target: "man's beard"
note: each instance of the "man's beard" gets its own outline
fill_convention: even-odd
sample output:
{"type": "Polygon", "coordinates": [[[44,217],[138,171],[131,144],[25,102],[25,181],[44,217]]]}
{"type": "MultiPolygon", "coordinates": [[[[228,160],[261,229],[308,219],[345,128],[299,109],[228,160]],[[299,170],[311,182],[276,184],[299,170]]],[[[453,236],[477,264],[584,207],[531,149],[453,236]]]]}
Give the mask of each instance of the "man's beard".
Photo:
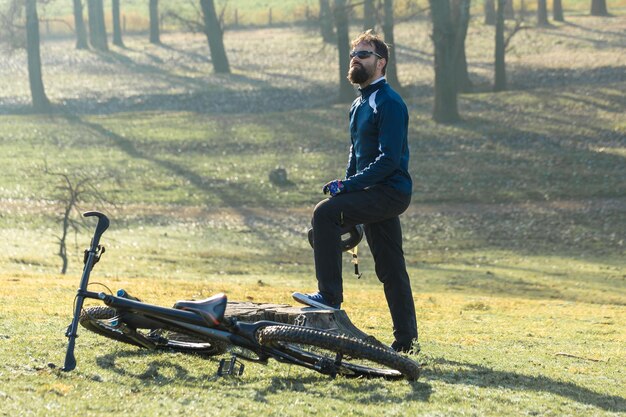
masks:
{"type": "Polygon", "coordinates": [[[351,83],[356,84],[361,84],[365,82],[369,79],[371,75],[363,65],[358,64],[350,67],[348,74],[348,79],[351,83]]]}

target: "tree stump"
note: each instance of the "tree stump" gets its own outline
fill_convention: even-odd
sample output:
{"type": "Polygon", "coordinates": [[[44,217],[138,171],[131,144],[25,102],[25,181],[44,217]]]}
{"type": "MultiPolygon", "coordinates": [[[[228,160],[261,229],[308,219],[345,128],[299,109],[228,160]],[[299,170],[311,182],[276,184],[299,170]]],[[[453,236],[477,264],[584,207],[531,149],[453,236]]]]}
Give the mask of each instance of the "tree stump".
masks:
{"type": "Polygon", "coordinates": [[[263,320],[275,321],[281,323],[309,327],[329,331],[335,333],[341,334],[368,342],[383,347],[388,348],[375,338],[363,332],[353,324],[344,310],[333,310],[310,307],[295,307],[284,304],[268,304],[245,302],[229,301],[225,313],[226,317],[233,318],[245,322],[253,322],[263,320]]]}

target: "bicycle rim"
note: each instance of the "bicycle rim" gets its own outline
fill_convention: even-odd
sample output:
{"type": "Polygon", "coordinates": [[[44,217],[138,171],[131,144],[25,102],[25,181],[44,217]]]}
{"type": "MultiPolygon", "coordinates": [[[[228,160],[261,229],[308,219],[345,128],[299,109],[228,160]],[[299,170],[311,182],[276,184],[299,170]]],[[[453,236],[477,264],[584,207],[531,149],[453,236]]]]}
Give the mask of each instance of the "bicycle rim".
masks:
{"type": "MultiPolygon", "coordinates": [[[[184,353],[196,353],[211,356],[223,353],[226,349],[226,345],[220,342],[204,340],[194,336],[166,329],[136,329],[137,333],[146,338],[154,344],[155,349],[162,350],[172,350],[184,353]]],[[[135,346],[144,348],[146,347],[129,337],[120,330],[117,324],[118,318],[117,312],[113,308],[107,307],[91,307],[86,309],[80,314],[79,323],[86,329],[108,338],[135,346]]]]}
{"type": "Polygon", "coordinates": [[[270,326],[260,329],[257,334],[257,339],[261,344],[275,348],[310,365],[319,372],[332,375],[336,374],[353,378],[375,378],[416,380],[419,376],[420,368],[417,363],[391,350],[376,346],[362,340],[357,339],[316,329],[287,325],[283,326],[270,326]]]}

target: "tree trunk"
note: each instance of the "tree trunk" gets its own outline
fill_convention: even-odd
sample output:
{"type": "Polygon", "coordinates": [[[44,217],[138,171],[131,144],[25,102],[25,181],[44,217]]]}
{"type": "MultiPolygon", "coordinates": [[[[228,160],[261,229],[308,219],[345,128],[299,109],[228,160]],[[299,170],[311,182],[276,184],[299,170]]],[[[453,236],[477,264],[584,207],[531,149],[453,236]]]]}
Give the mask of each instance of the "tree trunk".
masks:
{"type": "Polygon", "coordinates": [[[120,0],[112,0],[112,10],[113,32],[113,44],[120,47],[125,47],[122,39],[122,31],[120,21],[120,0]]]}
{"type": "Polygon", "coordinates": [[[454,48],[456,35],[456,31],[451,20],[451,13],[449,0],[429,0],[433,25],[432,39],[434,44],[435,94],[434,101],[433,118],[436,122],[443,123],[451,123],[461,120],[458,111],[456,77],[456,56],[454,48]]]}
{"type": "Polygon", "coordinates": [[[158,6],[158,0],[150,0],[149,5],[149,15],[150,37],[149,41],[153,44],[161,44],[160,37],[159,19],[158,6]]]}
{"type": "Polygon", "coordinates": [[[590,14],[593,16],[609,16],[608,10],[607,9],[606,0],[592,0],[590,14]]]}
{"type": "Polygon", "coordinates": [[[27,48],[27,54],[29,81],[33,107],[37,111],[46,111],[49,107],[50,103],[46,95],[42,78],[42,74],[40,50],[40,44],[39,23],[36,5],[36,0],[26,0],[26,26],[27,48]]]}
{"type": "Polygon", "coordinates": [[[89,31],[89,37],[92,48],[103,51],[108,51],[107,37],[104,16],[103,0],[88,0],[89,31]]]}
{"type": "Polygon", "coordinates": [[[505,0],[497,0],[498,8],[497,6],[496,20],[495,43],[495,77],[494,92],[505,91],[507,88],[505,58],[504,21],[504,14],[505,0]]]}
{"type": "Polygon", "coordinates": [[[562,22],[564,21],[564,17],[562,5],[562,1],[560,0],[553,0],[553,20],[556,21],[562,22]]]}
{"type": "Polygon", "coordinates": [[[75,28],[76,40],[76,49],[88,49],[88,41],[86,28],[83,16],[83,8],[81,0],[73,0],[73,8],[75,28]]]}
{"type": "Polygon", "coordinates": [[[468,93],[472,91],[473,87],[472,83],[469,77],[465,46],[466,39],[469,25],[470,15],[470,6],[471,0],[452,0],[452,10],[453,24],[457,29],[455,45],[456,57],[456,74],[457,88],[458,92],[468,93]]]}
{"type": "Polygon", "coordinates": [[[538,0],[537,9],[537,25],[540,26],[549,26],[547,7],[547,0],[538,0]]]}
{"type": "Polygon", "coordinates": [[[319,0],[320,10],[319,18],[320,26],[320,30],[323,41],[327,43],[334,43],[336,39],[335,38],[334,28],[333,21],[333,16],[329,1],[330,0],[319,0]]]}
{"type": "Polygon", "coordinates": [[[514,20],[515,18],[515,13],[513,4],[513,0],[507,0],[505,7],[504,12],[505,19],[510,20],[514,20]]]}
{"type": "Polygon", "coordinates": [[[384,15],[383,30],[386,43],[390,45],[389,50],[389,58],[386,70],[386,78],[391,87],[398,91],[402,89],[398,78],[397,71],[395,48],[394,29],[393,0],[384,0],[384,15]]]}
{"type": "Polygon", "coordinates": [[[495,0],[484,0],[484,9],[485,15],[484,24],[487,25],[495,25],[496,21],[495,0]]]}
{"type": "Polygon", "coordinates": [[[355,99],[355,94],[354,89],[348,80],[347,76],[349,69],[350,59],[349,55],[350,51],[349,28],[348,16],[346,0],[334,0],[334,15],[337,38],[339,65],[339,96],[338,98],[340,102],[349,102],[355,99]]]}
{"type": "Polygon", "coordinates": [[[217,73],[230,73],[230,68],[223,41],[223,31],[218,20],[214,4],[214,0],[200,0],[204,22],[204,29],[208,42],[214,70],[217,73]]]}
{"type": "Polygon", "coordinates": [[[62,265],[60,273],[64,275],[67,271],[68,266],[67,247],[66,243],[67,235],[69,230],[70,224],[69,224],[72,207],[71,203],[66,205],[64,212],[62,234],[59,240],[59,255],[62,260],[62,265]]]}
{"type": "Polygon", "coordinates": [[[363,30],[366,31],[370,29],[375,29],[376,23],[376,12],[374,4],[374,0],[365,0],[363,3],[364,20],[363,30]]]}

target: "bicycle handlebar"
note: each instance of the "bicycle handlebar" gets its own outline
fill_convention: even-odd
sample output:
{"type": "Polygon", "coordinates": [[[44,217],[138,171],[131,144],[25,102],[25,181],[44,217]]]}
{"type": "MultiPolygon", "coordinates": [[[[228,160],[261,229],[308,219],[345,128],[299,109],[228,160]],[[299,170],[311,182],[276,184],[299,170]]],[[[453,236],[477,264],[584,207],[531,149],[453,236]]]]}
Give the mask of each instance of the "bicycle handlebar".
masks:
{"type": "Polygon", "coordinates": [[[98,217],[98,222],[94,234],[91,245],[91,250],[96,250],[99,243],[100,238],[104,232],[108,229],[110,223],[108,217],[104,214],[100,212],[94,211],[90,211],[83,213],[83,217],[91,217],[93,216],[98,217]]]}

